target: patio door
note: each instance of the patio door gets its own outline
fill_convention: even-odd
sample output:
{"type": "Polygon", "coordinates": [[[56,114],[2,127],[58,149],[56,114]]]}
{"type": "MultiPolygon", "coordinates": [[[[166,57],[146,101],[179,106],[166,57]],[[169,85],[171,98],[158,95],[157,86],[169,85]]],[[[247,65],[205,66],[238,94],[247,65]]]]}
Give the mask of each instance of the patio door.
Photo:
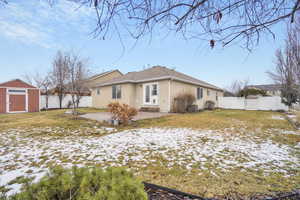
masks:
{"type": "Polygon", "coordinates": [[[149,84],[144,84],[143,86],[144,96],[143,94],[144,98],[144,104],[147,105],[158,105],[158,83],[147,83],[149,84]]]}

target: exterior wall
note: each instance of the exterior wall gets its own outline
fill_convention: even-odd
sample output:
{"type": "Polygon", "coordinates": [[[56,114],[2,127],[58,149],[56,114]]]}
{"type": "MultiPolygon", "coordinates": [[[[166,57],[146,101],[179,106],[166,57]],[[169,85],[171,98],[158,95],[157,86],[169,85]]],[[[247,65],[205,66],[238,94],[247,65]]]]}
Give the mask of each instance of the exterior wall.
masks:
{"type": "Polygon", "coordinates": [[[107,105],[110,103],[115,102],[124,103],[129,105],[133,107],[136,107],[135,102],[135,96],[136,98],[135,89],[135,84],[131,84],[127,83],[125,84],[120,84],[121,86],[121,98],[119,99],[112,99],[112,88],[111,84],[110,86],[99,87],[98,89],[100,89],[100,93],[98,96],[97,91],[98,90],[94,88],[92,91],[92,103],[93,107],[100,108],[107,108],[107,105]]]}
{"type": "Polygon", "coordinates": [[[160,81],[148,82],[136,84],[136,102],[135,104],[137,109],[139,109],[142,107],[158,107],[160,108],[160,112],[168,112],[170,111],[169,100],[169,80],[162,80],[160,81]],[[158,105],[144,105],[144,97],[143,84],[148,84],[150,83],[158,83],[158,93],[159,97],[158,101],[158,105]]]}
{"type": "Polygon", "coordinates": [[[40,105],[39,106],[40,100],[40,91],[36,89],[29,89],[27,90],[28,94],[28,112],[37,112],[41,109],[39,109],[40,105]]]}
{"type": "Polygon", "coordinates": [[[104,81],[110,80],[114,78],[122,76],[122,74],[118,71],[114,71],[106,75],[96,78],[92,80],[88,81],[88,87],[92,87],[99,83],[103,82],[104,81]]]}
{"type": "Polygon", "coordinates": [[[218,106],[218,101],[216,97],[217,94],[218,97],[223,97],[223,92],[212,89],[199,86],[181,82],[177,81],[171,81],[171,105],[172,105],[174,98],[178,95],[184,93],[189,93],[195,95],[196,99],[196,100],[195,104],[197,104],[199,109],[203,109],[206,101],[210,100],[211,101],[215,102],[215,105],[218,106]],[[199,87],[203,88],[203,98],[199,99],[197,99],[197,88],[199,87]],[[209,96],[208,94],[207,90],[208,92],[209,90],[209,96]]]}
{"type": "Polygon", "coordinates": [[[93,89],[92,92],[92,103],[93,107],[100,108],[107,108],[108,103],[115,102],[124,103],[136,108],[139,109],[142,107],[159,107],[161,112],[168,112],[169,110],[169,82],[168,80],[164,80],[162,81],[158,81],[154,83],[158,83],[158,94],[159,96],[158,105],[144,105],[143,100],[144,95],[143,92],[143,83],[133,84],[128,83],[124,84],[120,84],[122,93],[121,95],[121,99],[112,99],[112,86],[104,86],[99,88],[100,90],[100,95],[97,95],[97,89],[93,89]]]}
{"type": "Polygon", "coordinates": [[[0,113],[5,113],[6,111],[6,88],[0,88],[0,113]]]}
{"type": "MultiPolygon", "coordinates": [[[[112,102],[118,102],[127,104],[138,109],[145,107],[159,107],[161,112],[170,112],[173,101],[174,98],[181,93],[188,92],[197,96],[197,88],[198,86],[177,81],[165,80],[160,80],[162,81],[157,81],[133,84],[128,83],[124,84],[120,84],[122,92],[121,99],[112,99],[112,86],[107,86],[99,87],[100,91],[100,95],[97,95],[97,90],[95,87],[92,91],[92,103],[93,107],[100,108],[107,108],[107,105],[112,102]],[[158,105],[144,105],[144,97],[143,84],[148,84],[150,83],[158,83],[158,93],[159,97],[158,101],[158,105]]],[[[203,88],[203,98],[196,101],[196,103],[200,109],[204,108],[204,103],[209,100],[210,100],[216,103],[216,106],[218,106],[218,102],[216,98],[217,93],[219,98],[223,96],[223,92],[209,89],[210,93],[211,94],[207,95],[207,88],[203,88]]]]}

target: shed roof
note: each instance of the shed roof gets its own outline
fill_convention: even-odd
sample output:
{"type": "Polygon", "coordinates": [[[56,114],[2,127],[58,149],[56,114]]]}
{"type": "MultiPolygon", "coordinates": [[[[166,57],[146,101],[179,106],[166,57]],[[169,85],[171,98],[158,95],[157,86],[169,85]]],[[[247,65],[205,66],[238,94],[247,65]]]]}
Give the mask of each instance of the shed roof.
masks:
{"type": "Polygon", "coordinates": [[[8,87],[23,88],[37,88],[19,79],[13,79],[15,80],[11,80],[6,82],[0,83],[0,87],[8,87]]]}

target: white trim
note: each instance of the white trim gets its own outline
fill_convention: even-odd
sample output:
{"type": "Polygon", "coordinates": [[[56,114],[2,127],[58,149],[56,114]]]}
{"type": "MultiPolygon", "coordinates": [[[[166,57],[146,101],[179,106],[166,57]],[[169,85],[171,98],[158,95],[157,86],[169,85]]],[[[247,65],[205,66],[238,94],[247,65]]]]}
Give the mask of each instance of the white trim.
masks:
{"type": "Polygon", "coordinates": [[[15,87],[6,87],[6,94],[7,96],[6,109],[7,107],[6,112],[9,113],[19,113],[28,112],[28,90],[27,88],[15,87]],[[25,95],[25,110],[23,111],[10,111],[10,95],[25,95]],[[8,91],[11,90],[25,90],[25,93],[11,92],[8,91]]]}
{"type": "Polygon", "coordinates": [[[158,82],[153,82],[149,83],[143,84],[143,105],[146,106],[159,106],[159,97],[160,93],[159,84],[158,82]],[[149,99],[150,97],[149,102],[144,101],[146,100],[146,95],[145,90],[146,86],[149,86],[149,96],[150,94],[149,99]],[[157,89],[157,95],[153,96],[152,95],[152,86],[155,85],[156,85],[157,89]],[[156,103],[152,103],[153,97],[156,99],[156,103]]]}
{"type": "Polygon", "coordinates": [[[27,111],[10,111],[12,112],[8,112],[12,114],[17,113],[27,113],[27,111]]]}
{"type": "Polygon", "coordinates": [[[26,89],[26,97],[25,95],[26,104],[25,107],[27,113],[28,111],[28,103],[29,105],[28,98],[28,89],[26,89]]]}

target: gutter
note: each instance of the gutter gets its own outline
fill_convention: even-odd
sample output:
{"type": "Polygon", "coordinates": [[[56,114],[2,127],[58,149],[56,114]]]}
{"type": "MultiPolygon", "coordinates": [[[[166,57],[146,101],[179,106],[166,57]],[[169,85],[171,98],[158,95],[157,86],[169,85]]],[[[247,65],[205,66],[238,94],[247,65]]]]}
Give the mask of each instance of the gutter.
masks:
{"type": "Polygon", "coordinates": [[[91,88],[95,88],[99,87],[112,85],[116,84],[129,83],[140,83],[154,81],[160,80],[164,80],[168,79],[182,82],[191,84],[208,88],[220,91],[224,92],[223,91],[223,89],[216,87],[215,87],[208,85],[200,84],[196,82],[178,78],[176,77],[169,76],[165,76],[163,77],[148,79],[144,79],[136,81],[134,80],[126,80],[113,82],[107,83],[99,84],[91,88]]]}

